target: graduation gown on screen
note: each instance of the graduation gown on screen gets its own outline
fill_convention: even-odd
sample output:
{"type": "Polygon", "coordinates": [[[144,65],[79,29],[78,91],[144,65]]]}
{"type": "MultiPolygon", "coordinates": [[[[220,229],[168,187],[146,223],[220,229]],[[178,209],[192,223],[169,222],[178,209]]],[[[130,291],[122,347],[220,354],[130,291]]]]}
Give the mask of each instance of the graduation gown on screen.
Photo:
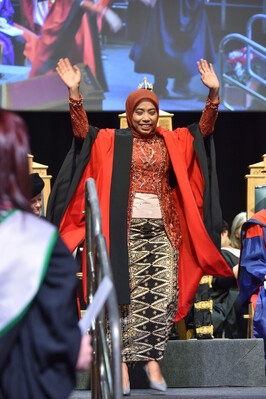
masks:
{"type": "Polygon", "coordinates": [[[127,17],[127,31],[129,40],[134,42],[130,53],[130,57],[134,62],[136,72],[141,73],[150,73],[154,75],[176,78],[180,77],[185,81],[197,74],[196,61],[202,58],[208,59],[210,62],[214,62],[215,55],[214,46],[203,0],[157,0],[153,7],[144,5],[141,0],[136,0],[129,2],[127,17]],[[136,30],[136,21],[138,22],[136,30]]]}
{"type": "Polygon", "coordinates": [[[99,83],[104,91],[108,90],[102,63],[99,36],[99,32],[97,24],[97,16],[90,12],[85,12],[81,6],[81,2],[77,0],[66,0],[62,1],[56,1],[51,8],[45,20],[34,54],[30,56],[32,59],[32,64],[29,77],[33,77],[54,71],[59,59],[68,56],[72,64],[79,63],[83,63],[88,64],[92,73],[99,83]]]}

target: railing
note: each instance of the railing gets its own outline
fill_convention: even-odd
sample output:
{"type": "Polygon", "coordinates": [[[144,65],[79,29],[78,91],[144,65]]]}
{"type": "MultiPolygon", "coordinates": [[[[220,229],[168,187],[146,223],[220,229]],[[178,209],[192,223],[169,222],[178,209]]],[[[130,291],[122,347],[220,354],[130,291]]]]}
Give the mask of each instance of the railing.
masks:
{"type": "MultiPolygon", "coordinates": [[[[120,321],[116,293],[113,285],[105,305],[100,314],[93,325],[91,332],[93,343],[93,359],[91,367],[91,399],[122,399],[122,393],[121,349],[120,326],[120,321]],[[107,342],[106,334],[107,322],[110,333],[110,342],[107,342]]],[[[86,180],[85,197],[86,238],[87,264],[87,287],[88,303],[91,303],[98,286],[104,277],[108,276],[113,283],[113,278],[105,240],[102,231],[101,215],[97,193],[94,180],[90,178],[86,180]]]]}
{"type": "Polygon", "coordinates": [[[227,0],[213,1],[209,0],[205,0],[204,2],[205,6],[217,6],[221,8],[221,29],[224,30],[226,29],[227,9],[227,7],[231,7],[243,9],[249,8],[258,9],[259,9],[261,13],[265,11],[266,4],[265,0],[264,1],[262,5],[258,5],[254,4],[251,0],[250,4],[241,3],[241,1],[239,0],[236,2],[228,2],[227,0]]]}
{"type": "Polygon", "coordinates": [[[225,84],[228,83],[241,89],[246,93],[250,94],[254,98],[261,102],[265,107],[266,103],[266,99],[265,95],[261,94],[247,85],[244,84],[230,75],[225,69],[227,54],[225,50],[226,45],[231,41],[238,41],[244,44],[247,48],[247,61],[245,67],[246,71],[252,78],[252,79],[260,84],[265,85],[266,83],[265,77],[260,75],[254,71],[252,67],[250,54],[253,54],[259,57],[266,65],[266,47],[259,44],[252,39],[252,26],[254,22],[259,19],[266,20],[266,14],[256,14],[251,17],[248,22],[247,27],[247,34],[245,37],[244,35],[235,33],[229,34],[222,39],[219,45],[219,61],[220,67],[221,81],[220,94],[222,102],[226,108],[230,110],[234,110],[234,106],[227,101],[225,97],[225,84]]]}

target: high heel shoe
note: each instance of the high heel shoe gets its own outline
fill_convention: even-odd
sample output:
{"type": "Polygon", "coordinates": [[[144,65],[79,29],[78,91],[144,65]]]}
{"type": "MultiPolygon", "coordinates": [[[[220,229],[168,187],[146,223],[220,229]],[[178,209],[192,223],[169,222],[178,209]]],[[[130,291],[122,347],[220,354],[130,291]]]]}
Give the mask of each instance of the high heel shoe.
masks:
{"type": "Polygon", "coordinates": [[[128,369],[127,364],[123,362],[122,365],[122,376],[123,386],[122,390],[123,396],[130,396],[130,381],[128,373],[128,369]],[[124,385],[125,383],[125,387],[124,385]]]}
{"type": "Polygon", "coordinates": [[[123,387],[123,396],[130,396],[130,387],[123,387]]]}
{"type": "Polygon", "coordinates": [[[150,377],[149,371],[147,366],[148,365],[144,366],[144,369],[148,378],[150,387],[152,389],[164,392],[167,390],[167,385],[165,381],[161,382],[152,381],[150,377]]]}

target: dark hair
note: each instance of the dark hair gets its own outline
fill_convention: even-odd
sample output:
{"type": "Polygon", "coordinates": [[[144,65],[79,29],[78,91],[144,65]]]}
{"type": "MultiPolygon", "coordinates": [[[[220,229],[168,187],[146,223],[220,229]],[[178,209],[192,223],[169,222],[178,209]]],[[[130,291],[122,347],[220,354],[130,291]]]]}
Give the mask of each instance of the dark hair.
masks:
{"type": "Polygon", "coordinates": [[[229,231],[229,225],[227,221],[223,219],[222,222],[222,233],[226,231],[230,232],[229,231]]]}
{"type": "Polygon", "coordinates": [[[10,206],[27,211],[31,211],[29,200],[31,196],[31,189],[29,173],[29,165],[28,154],[30,153],[27,129],[23,120],[18,114],[4,110],[0,110],[0,207],[5,208],[7,203],[10,206]]]}

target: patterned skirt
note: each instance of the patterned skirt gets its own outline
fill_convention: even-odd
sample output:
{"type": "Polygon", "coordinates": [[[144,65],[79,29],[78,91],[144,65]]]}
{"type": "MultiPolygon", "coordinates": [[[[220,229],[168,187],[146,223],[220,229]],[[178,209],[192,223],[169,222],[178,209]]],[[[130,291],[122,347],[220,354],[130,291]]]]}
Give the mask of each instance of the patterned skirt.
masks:
{"type": "Polygon", "coordinates": [[[161,219],[156,219],[134,218],[131,222],[131,226],[129,238],[129,266],[131,301],[130,305],[121,305],[122,357],[123,362],[134,362],[141,361],[158,360],[162,359],[177,309],[178,286],[177,281],[177,271],[178,252],[174,251],[167,236],[161,219]]]}

